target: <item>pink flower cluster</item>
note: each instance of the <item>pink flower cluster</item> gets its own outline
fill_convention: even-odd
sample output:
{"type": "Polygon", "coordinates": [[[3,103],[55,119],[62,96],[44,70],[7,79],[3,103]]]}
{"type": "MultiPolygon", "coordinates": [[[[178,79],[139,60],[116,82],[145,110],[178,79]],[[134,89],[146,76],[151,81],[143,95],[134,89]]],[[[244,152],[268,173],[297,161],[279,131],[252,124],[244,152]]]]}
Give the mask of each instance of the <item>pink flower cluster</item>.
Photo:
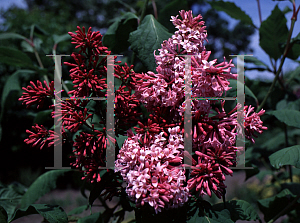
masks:
{"type": "MultiPolygon", "coordinates": [[[[139,123],[140,128],[136,128],[137,135],[126,141],[121,150],[119,158],[116,162],[116,166],[122,168],[121,173],[124,179],[128,182],[127,193],[141,205],[147,202],[154,207],[156,211],[160,211],[160,206],[148,201],[152,199],[153,181],[157,179],[148,168],[150,161],[146,162],[144,157],[147,157],[146,142],[150,141],[150,145],[155,145],[149,138],[159,135],[166,135],[166,127],[171,124],[181,128],[176,128],[177,134],[184,134],[184,113],[186,103],[191,103],[192,120],[192,148],[195,155],[191,158],[193,163],[189,178],[184,193],[188,191],[191,195],[197,190],[201,196],[206,194],[210,196],[214,193],[220,198],[225,192],[225,175],[232,175],[231,167],[236,166],[237,153],[238,149],[235,145],[237,135],[240,131],[239,120],[241,112],[236,111],[242,106],[238,104],[232,111],[227,114],[224,108],[225,101],[221,101],[219,110],[215,100],[197,100],[185,101],[186,59],[185,55],[189,55],[191,60],[191,84],[192,98],[206,97],[211,98],[222,97],[229,89],[229,79],[237,79],[237,74],[232,74],[231,69],[234,65],[225,61],[218,64],[216,59],[209,61],[210,51],[206,51],[204,44],[207,36],[201,14],[193,18],[191,10],[186,13],[183,9],[180,13],[181,19],[176,16],[171,19],[177,30],[173,36],[162,43],[159,55],[155,55],[157,66],[156,73],[150,71],[142,74],[134,74],[135,94],[141,103],[153,114],[156,119],[163,117],[161,121],[153,121],[153,117],[146,123],[139,123]],[[144,136],[140,144],[138,140],[142,133],[144,136]],[[143,176],[141,184],[139,176],[143,176]],[[144,186],[150,184],[152,187],[144,186]]],[[[260,133],[267,128],[262,125],[260,118],[264,110],[249,116],[253,109],[245,107],[246,117],[244,126],[246,138],[254,142],[252,138],[255,131],[260,133]]],[[[162,147],[156,147],[162,153],[162,157],[169,155],[169,150],[162,147]]],[[[168,204],[160,204],[165,207],[172,206],[173,202],[169,200],[168,204]]],[[[182,160],[178,160],[178,167],[183,167],[182,160]]],[[[182,168],[180,173],[186,173],[182,168]]],[[[162,179],[157,183],[164,183],[162,179]]],[[[164,166],[160,162],[159,167],[164,166]]]]}
{"type": "MultiPolygon", "coordinates": [[[[159,50],[159,55],[155,55],[157,66],[156,70],[157,74],[150,72],[143,74],[136,75],[136,94],[139,100],[142,101],[149,110],[156,106],[172,107],[175,110],[182,116],[185,108],[185,65],[186,59],[184,55],[192,55],[191,59],[192,83],[192,97],[221,97],[224,92],[230,89],[228,86],[230,78],[236,79],[237,75],[230,72],[234,65],[225,61],[216,65],[216,59],[212,61],[207,61],[210,55],[210,51],[206,51],[205,47],[203,43],[207,36],[204,24],[204,21],[198,21],[203,18],[199,15],[193,18],[191,11],[185,12],[183,9],[180,13],[182,20],[172,16],[171,20],[176,28],[178,29],[172,37],[164,41],[159,50]]],[[[210,109],[210,105],[213,101],[208,101],[192,100],[193,111],[201,109],[207,113],[210,109]]]]}
{"type": "Polygon", "coordinates": [[[175,208],[183,205],[188,199],[189,192],[187,187],[182,186],[186,179],[184,170],[178,168],[173,164],[181,162],[183,155],[183,136],[179,133],[180,129],[179,126],[168,129],[169,134],[170,134],[168,138],[163,137],[163,132],[156,134],[145,143],[140,143],[143,142],[141,133],[130,137],[124,142],[123,146],[118,155],[118,159],[115,163],[115,171],[119,171],[124,179],[127,183],[126,191],[130,198],[135,201],[138,206],[143,205],[147,203],[154,208],[156,213],[165,208],[175,208]]]}

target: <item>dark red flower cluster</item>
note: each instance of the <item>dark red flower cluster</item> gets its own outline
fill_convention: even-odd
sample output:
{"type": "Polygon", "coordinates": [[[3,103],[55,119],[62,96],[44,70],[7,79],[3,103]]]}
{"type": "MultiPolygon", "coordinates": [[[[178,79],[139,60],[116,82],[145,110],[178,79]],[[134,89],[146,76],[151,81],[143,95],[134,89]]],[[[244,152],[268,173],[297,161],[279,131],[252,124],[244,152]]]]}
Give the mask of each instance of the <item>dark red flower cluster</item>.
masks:
{"type": "MultiPolygon", "coordinates": [[[[52,81],[49,87],[44,88],[39,80],[36,85],[32,82],[33,87],[28,86],[20,99],[29,106],[34,104],[38,104],[38,109],[42,104],[46,96],[50,96],[60,102],[50,106],[53,110],[51,115],[61,124],[63,135],[63,139],[66,140],[66,131],[73,133],[79,133],[72,142],[75,162],[70,164],[84,172],[83,179],[87,179],[91,182],[98,182],[101,180],[100,175],[100,168],[105,166],[106,162],[107,135],[106,125],[106,101],[90,100],[79,100],[71,98],[81,97],[85,98],[94,97],[107,97],[107,60],[106,56],[111,54],[102,44],[102,35],[98,32],[92,32],[90,27],[85,34],[85,28],[78,27],[76,34],[70,33],[73,42],[80,51],[71,55],[75,63],[64,62],[71,67],[70,72],[70,77],[73,81],[73,89],[67,93],[72,97],[67,100],[61,100],[58,95],[54,95],[54,82],[52,81]]],[[[127,130],[133,126],[142,114],[139,110],[140,103],[132,92],[134,87],[131,83],[131,77],[133,72],[133,67],[126,64],[123,66],[115,65],[114,76],[120,80],[121,84],[115,91],[115,106],[114,110],[115,116],[115,135],[126,134],[127,130]]],[[[53,146],[57,138],[53,130],[48,130],[43,126],[33,126],[33,132],[27,130],[27,133],[32,134],[24,141],[29,145],[41,148],[53,146]]],[[[109,139],[115,141],[115,139],[109,139]]]]}
{"type": "Polygon", "coordinates": [[[28,85],[27,88],[23,87],[22,89],[26,91],[26,92],[22,93],[24,94],[18,99],[23,101],[23,104],[26,104],[28,109],[31,105],[37,104],[37,108],[39,108],[43,106],[45,98],[50,97],[50,98],[54,98],[54,83],[53,81],[48,85],[46,81],[43,81],[46,87],[46,89],[38,79],[37,81],[37,85],[33,84],[35,83],[31,81],[30,82],[32,86],[28,85]]]}

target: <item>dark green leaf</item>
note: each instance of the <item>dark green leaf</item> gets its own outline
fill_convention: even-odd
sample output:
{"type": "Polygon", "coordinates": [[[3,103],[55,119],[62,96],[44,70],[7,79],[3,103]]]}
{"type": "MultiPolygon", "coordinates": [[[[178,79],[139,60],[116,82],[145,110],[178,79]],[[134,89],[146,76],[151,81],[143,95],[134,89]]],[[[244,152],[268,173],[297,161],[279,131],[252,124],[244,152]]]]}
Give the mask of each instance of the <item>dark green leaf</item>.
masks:
{"type": "Polygon", "coordinates": [[[259,30],[260,38],[260,45],[265,52],[270,56],[276,60],[282,55],[282,51],[280,45],[281,44],[285,42],[286,42],[288,35],[288,29],[286,23],[287,21],[283,12],[279,9],[277,5],[276,5],[270,16],[264,21],[263,21],[259,30]]]}
{"type": "Polygon", "coordinates": [[[254,26],[254,25],[251,19],[248,15],[232,2],[214,1],[210,2],[208,2],[212,7],[213,8],[219,11],[223,11],[233,18],[239,20],[244,23],[254,26]]]}
{"type": "Polygon", "coordinates": [[[64,83],[67,87],[69,91],[70,89],[70,91],[75,89],[72,87],[74,86],[73,82],[70,80],[65,80],[64,83]]]}
{"type": "Polygon", "coordinates": [[[69,34],[59,35],[54,34],[52,37],[55,44],[57,44],[61,42],[69,40],[68,41],[72,40],[71,39],[71,36],[69,34]]]}
{"type": "Polygon", "coordinates": [[[300,128],[300,111],[298,111],[290,109],[281,109],[283,110],[278,110],[267,112],[266,113],[266,114],[273,115],[279,120],[289,126],[296,127],[300,128]]]}
{"type": "Polygon", "coordinates": [[[225,209],[221,211],[212,211],[208,213],[203,214],[198,208],[195,214],[192,218],[187,221],[187,223],[233,223],[233,222],[230,218],[230,213],[229,211],[225,209]]]}
{"type": "MultiPolygon", "coordinates": [[[[42,28],[38,25],[36,24],[32,24],[31,26],[31,30],[32,34],[34,32],[37,34],[46,35],[44,36],[49,36],[49,33],[47,32],[42,28]]],[[[33,34],[32,35],[33,37],[33,34]]]]}
{"type": "Polygon", "coordinates": [[[161,47],[162,41],[166,40],[172,36],[166,29],[166,28],[161,25],[152,15],[147,15],[143,20],[141,24],[136,31],[130,33],[129,41],[131,44],[131,49],[136,53],[139,58],[147,68],[149,70],[155,72],[156,66],[154,55],[154,51],[161,47]]]}
{"type": "Polygon", "coordinates": [[[104,222],[102,217],[101,214],[102,213],[97,212],[99,213],[95,213],[91,215],[85,217],[78,220],[77,223],[102,223],[104,222]]]}
{"type": "Polygon", "coordinates": [[[31,68],[33,67],[31,59],[24,53],[21,51],[17,50],[13,48],[0,46],[0,62],[3,63],[14,66],[17,66],[31,68]]]}
{"type": "Polygon", "coordinates": [[[97,102],[93,100],[90,100],[86,106],[85,108],[86,108],[90,111],[95,111],[96,110],[97,102]]]}
{"type": "Polygon", "coordinates": [[[1,103],[1,110],[0,121],[2,118],[2,116],[4,112],[4,109],[8,109],[8,107],[6,107],[8,101],[11,100],[17,100],[17,99],[21,94],[20,95],[21,87],[20,79],[22,76],[34,74],[35,72],[31,70],[18,70],[12,74],[7,80],[5,84],[2,92],[1,103]],[[13,93],[17,93],[17,96],[17,97],[13,97],[12,96],[13,93]]]}
{"type": "Polygon", "coordinates": [[[51,119],[51,112],[54,110],[50,109],[48,110],[46,110],[38,112],[35,118],[34,119],[33,123],[35,124],[35,123],[40,125],[45,123],[46,120],[51,119]]]}
{"type": "Polygon", "coordinates": [[[291,39],[291,43],[296,44],[300,44],[300,31],[296,37],[291,39]]]}
{"type": "Polygon", "coordinates": [[[291,40],[291,44],[293,44],[291,49],[289,51],[287,55],[287,57],[293,60],[296,60],[300,55],[300,33],[298,33],[298,35],[294,38],[291,40]]]}
{"type": "Polygon", "coordinates": [[[276,106],[276,110],[290,109],[291,110],[300,110],[300,99],[299,99],[295,101],[288,101],[285,99],[283,99],[277,103],[276,106]]]}
{"type": "Polygon", "coordinates": [[[119,148],[122,148],[122,146],[124,142],[128,137],[128,136],[119,135],[117,138],[117,141],[119,148]]]}
{"type": "Polygon", "coordinates": [[[5,210],[1,205],[0,207],[0,222],[3,223],[7,223],[8,219],[8,216],[5,210]]]}
{"type": "MultiPolygon", "coordinates": [[[[34,53],[34,48],[26,41],[22,41],[21,43],[21,47],[22,47],[24,52],[27,52],[34,53]]],[[[33,43],[35,47],[36,50],[39,51],[41,50],[41,44],[44,42],[39,38],[34,38],[33,43]]]]}
{"type": "Polygon", "coordinates": [[[138,17],[134,14],[130,12],[128,12],[115,21],[108,29],[104,37],[103,38],[103,44],[106,46],[115,53],[120,53],[126,50],[129,46],[130,45],[128,41],[129,35],[129,34],[137,29],[138,25],[138,17]]]}
{"type": "Polygon", "coordinates": [[[259,209],[263,212],[264,216],[264,220],[267,222],[277,215],[282,210],[286,207],[286,205],[290,203],[290,202],[297,196],[293,194],[287,189],[285,189],[278,194],[272,197],[266,199],[258,200],[258,203],[259,209]]]}
{"type": "Polygon", "coordinates": [[[0,35],[0,40],[5,39],[20,39],[24,40],[27,38],[23,36],[16,33],[3,33],[1,34],[0,35]]]}
{"type": "Polygon", "coordinates": [[[7,187],[0,184],[0,206],[4,208],[7,214],[9,220],[12,217],[15,211],[15,210],[21,199],[23,194],[24,194],[24,190],[19,190],[18,186],[14,186],[15,182],[7,187]]]}
{"type": "Polygon", "coordinates": [[[84,205],[79,207],[78,207],[74,209],[68,213],[68,216],[71,215],[81,214],[83,211],[87,210],[89,206],[88,205],[84,205]]]}
{"type": "Polygon", "coordinates": [[[289,76],[288,81],[287,79],[287,83],[289,83],[295,78],[299,78],[300,76],[300,66],[299,66],[294,70],[293,70],[289,76]]]}
{"type": "Polygon", "coordinates": [[[170,20],[171,18],[171,16],[177,15],[180,10],[188,10],[188,2],[185,0],[176,0],[170,2],[161,9],[158,14],[158,20],[162,25],[168,29],[168,31],[174,33],[176,29],[170,20]]]}
{"type": "MultiPolygon", "coordinates": [[[[231,217],[231,221],[232,219],[235,223],[238,220],[248,220],[248,221],[252,220],[256,220],[260,219],[258,215],[253,206],[246,201],[242,200],[232,200],[226,202],[226,209],[228,209],[230,213],[231,217]]],[[[213,206],[213,209],[217,211],[222,211],[224,208],[224,203],[220,203],[213,206]]]]}
{"type": "Polygon", "coordinates": [[[285,141],[285,139],[284,132],[279,132],[278,134],[274,134],[274,137],[270,138],[267,140],[262,144],[262,148],[266,148],[269,151],[273,151],[274,153],[274,149],[278,150],[279,147],[284,145],[285,141]]]}
{"type": "Polygon", "coordinates": [[[298,168],[300,168],[300,145],[296,145],[294,146],[288,147],[280,150],[272,154],[269,158],[270,162],[272,166],[278,169],[285,165],[292,165],[298,168]]]}
{"type": "Polygon", "coordinates": [[[300,195],[300,184],[298,183],[283,183],[282,185],[281,183],[281,188],[283,189],[287,189],[292,193],[295,195],[300,195]]]}
{"type": "Polygon", "coordinates": [[[291,7],[285,6],[284,10],[283,8],[283,13],[285,14],[292,11],[293,10],[289,8],[291,7]]]}
{"type": "Polygon", "coordinates": [[[108,172],[105,170],[101,170],[100,173],[101,181],[96,183],[96,184],[92,185],[94,186],[91,191],[90,193],[89,200],[89,204],[92,205],[93,203],[100,195],[105,188],[105,183],[104,183],[107,179],[108,174],[105,174],[108,172]]]}
{"type": "Polygon", "coordinates": [[[264,71],[269,70],[267,68],[263,67],[246,67],[245,65],[245,70],[251,70],[264,71]]]}
{"type": "Polygon", "coordinates": [[[251,56],[252,57],[248,56],[250,57],[245,57],[244,60],[245,63],[251,63],[258,66],[262,66],[268,68],[268,66],[264,63],[255,57],[251,56]]]}
{"type": "Polygon", "coordinates": [[[57,178],[63,175],[67,172],[72,170],[67,169],[65,170],[52,170],[45,173],[35,180],[33,184],[29,187],[27,191],[22,198],[21,203],[21,208],[24,208],[38,200],[38,199],[50,191],[56,188],[56,184],[57,178]]]}
{"type": "Polygon", "coordinates": [[[22,217],[25,216],[33,214],[39,214],[43,216],[49,223],[68,223],[68,219],[67,215],[61,207],[57,205],[39,204],[34,204],[22,209],[18,209],[14,215],[14,217],[9,221],[12,221],[22,217]]]}
{"type": "Polygon", "coordinates": [[[229,97],[236,97],[236,96],[241,94],[241,92],[237,92],[237,84],[239,89],[243,89],[244,87],[244,90],[245,94],[253,98],[257,103],[258,101],[258,100],[252,91],[247,86],[240,82],[236,80],[232,79],[231,78],[229,87],[233,87],[228,91],[226,92],[226,96],[229,97]]]}

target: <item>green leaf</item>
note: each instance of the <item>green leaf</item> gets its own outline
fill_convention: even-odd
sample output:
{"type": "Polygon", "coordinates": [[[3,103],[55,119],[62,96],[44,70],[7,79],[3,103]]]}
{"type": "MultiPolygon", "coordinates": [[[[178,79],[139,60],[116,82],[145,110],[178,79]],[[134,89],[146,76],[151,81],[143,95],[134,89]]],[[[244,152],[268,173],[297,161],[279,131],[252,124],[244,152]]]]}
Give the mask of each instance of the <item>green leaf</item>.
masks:
{"type": "Polygon", "coordinates": [[[282,55],[282,51],[280,45],[281,44],[285,42],[286,42],[288,35],[288,29],[286,23],[287,21],[283,12],[279,9],[277,5],[276,5],[270,16],[264,21],[262,23],[259,29],[260,39],[260,45],[265,52],[270,56],[276,60],[282,55]]]}
{"type": "Polygon", "coordinates": [[[261,170],[256,176],[258,180],[259,178],[260,182],[263,182],[264,178],[269,175],[273,175],[273,172],[270,170],[261,170]]]}
{"type": "MultiPolygon", "coordinates": [[[[248,220],[248,221],[252,220],[256,220],[260,219],[256,211],[253,206],[246,201],[242,200],[232,200],[226,202],[226,209],[228,209],[230,213],[231,217],[231,221],[232,219],[235,223],[238,220],[248,220]]],[[[224,208],[224,203],[220,203],[213,206],[213,209],[217,211],[222,211],[224,208]]]]}
{"type": "Polygon", "coordinates": [[[16,186],[14,182],[7,187],[3,185],[0,184],[0,206],[5,209],[9,220],[13,215],[15,211],[15,210],[19,203],[22,197],[22,195],[26,192],[23,190],[25,190],[23,186],[22,188],[24,189],[22,190],[20,185],[19,187],[17,182],[16,186]]]}
{"type": "Polygon", "coordinates": [[[37,113],[36,117],[35,117],[33,122],[35,125],[35,123],[40,125],[45,123],[46,121],[50,119],[51,121],[51,112],[53,111],[52,109],[48,109],[48,110],[41,111],[37,113]]]}
{"type": "Polygon", "coordinates": [[[289,76],[288,81],[287,79],[287,84],[291,82],[294,78],[298,78],[299,80],[300,74],[300,66],[299,66],[294,70],[293,70],[289,76]]]}
{"type": "Polygon", "coordinates": [[[293,44],[291,49],[289,51],[287,55],[287,57],[293,60],[296,60],[300,55],[300,33],[298,33],[298,35],[294,38],[291,40],[291,44],[293,44]]]}
{"type": "Polygon", "coordinates": [[[134,14],[130,12],[127,12],[122,16],[117,19],[108,29],[104,37],[103,38],[103,44],[106,46],[115,53],[120,53],[126,50],[129,46],[130,45],[128,41],[129,35],[129,34],[137,29],[138,25],[138,17],[134,14]]]}
{"type": "Polygon", "coordinates": [[[289,191],[295,195],[300,195],[300,184],[298,183],[283,183],[282,185],[281,183],[281,188],[284,189],[288,189],[289,191]]]}
{"type": "Polygon", "coordinates": [[[59,35],[53,34],[52,37],[55,44],[57,44],[64,41],[71,40],[71,36],[69,34],[59,35]]]}
{"type": "Polygon", "coordinates": [[[231,221],[230,218],[230,213],[228,210],[224,209],[221,211],[210,211],[209,213],[205,213],[205,216],[198,208],[195,214],[192,218],[187,221],[187,223],[233,223],[232,219],[231,221]]]}
{"type": "Polygon", "coordinates": [[[284,145],[285,141],[285,139],[284,132],[280,132],[276,134],[274,132],[274,137],[270,138],[264,142],[261,146],[263,147],[261,148],[265,148],[269,151],[273,151],[274,153],[274,151],[278,150],[279,147],[284,145]],[[275,148],[276,150],[274,150],[275,148]]]}
{"type": "Polygon", "coordinates": [[[264,216],[264,220],[267,222],[270,220],[279,213],[280,213],[280,211],[284,209],[286,206],[288,204],[297,196],[293,194],[287,189],[285,189],[278,194],[272,197],[266,199],[258,200],[258,205],[260,210],[263,212],[264,216]]]}
{"type": "Polygon", "coordinates": [[[92,207],[93,202],[97,199],[105,188],[105,183],[103,182],[107,182],[108,179],[111,180],[111,179],[107,178],[108,176],[107,171],[105,170],[101,170],[100,173],[101,181],[96,183],[96,184],[92,185],[94,186],[91,191],[90,194],[89,199],[89,203],[92,207]]]}
{"type": "Polygon", "coordinates": [[[170,22],[171,16],[177,15],[180,10],[185,10],[187,11],[189,9],[188,4],[189,3],[185,0],[176,0],[170,2],[161,9],[158,14],[158,22],[160,22],[163,26],[167,28],[169,32],[173,33],[177,30],[176,29],[171,21],[170,22]]]}
{"type": "Polygon", "coordinates": [[[292,165],[298,168],[300,168],[300,145],[296,145],[294,146],[288,147],[280,150],[274,153],[270,156],[269,157],[270,162],[272,166],[278,169],[285,165],[292,165]]]}
{"type": "Polygon", "coordinates": [[[24,40],[27,38],[19,34],[15,33],[3,33],[1,34],[0,35],[0,40],[7,39],[20,39],[24,40]]]}
{"type": "Polygon", "coordinates": [[[258,66],[262,66],[268,69],[268,66],[264,63],[255,57],[251,56],[252,57],[248,56],[250,57],[245,57],[244,60],[245,63],[251,63],[258,66]]]}
{"type": "Polygon", "coordinates": [[[167,29],[163,26],[151,15],[147,15],[143,20],[141,24],[136,31],[130,33],[129,41],[131,44],[131,49],[136,53],[138,57],[146,67],[149,70],[155,72],[156,66],[154,55],[154,51],[161,47],[164,40],[166,40],[172,36],[172,34],[168,33],[167,29]]]}
{"type": "Polygon", "coordinates": [[[102,223],[104,222],[102,217],[101,213],[97,212],[99,213],[95,213],[85,217],[78,220],[77,223],[102,223]]]}
{"type": "Polygon", "coordinates": [[[285,14],[292,11],[292,9],[290,7],[286,6],[285,7],[282,12],[285,14]]]}
{"type": "Polygon", "coordinates": [[[81,214],[82,212],[88,209],[89,205],[85,205],[78,207],[74,209],[68,213],[68,216],[71,215],[81,214]]]}
{"type": "Polygon", "coordinates": [[[10,222],[17,219],[22,217],[25,216],[33,214],[39,214],[43,216],[49,223],[68,223],[68,219],[67,215],[61,207],[57,205],[39,204],[34,204],[22,209],[18,209],[11,220],[10,221],[10,222]]]}
{"type": "Polygon", "coordinates": [[[47,36],[51,35],[50,34],[38,25],[36,24],[32,24],[30,28],[31,36],[33,36],[33,33],[39,34],[47,36]]]}
{"type": "Polygon", "coordinates": [[[31,68],[33,67],[31,59],[24,53],[22,51],[14,49],[14,48],[0,46],[0,62],[3,63],[14,66],[26,67],[31,68]]]}
{"type": "MultiPolygon", "coordinates": [[[[21,43],[21,47],[22,47],[24,52],[27,52],[34,53],[34,50],[32,46],[26,41],[22,41],[21,43]]],[[[34,38],[33,43],[37,51],[40,51],[41,50],[41,46],[43,42],[42,39],[38,38],[34,38]]]]}
{"type": "Polygon", "coordinates": [[[252,91],[244,84],[239,81],[232,79],[231,78],[229,87],[233,87],[231,89],[226,92],[226,96],[229,97],[236,97],[236,96],[241,94],[241,92],[237,92],[237,85],[239,89],[243,89],[244,87],[244,90],[245,94],[253,98],[256,102],[257,104],[258,100],[252,91]]]}
{"type": "Polygon", "coordinates": [[[284,122],[286,125],[299,128],[300,126],[300,111],[293,110],[289,109],[281,109],[283,110],[278,110],[266,112],[266,114],[270,115],[274,115],[276,118],[282,122],[284,122]]]}
{"type": "Polygon", "coordinates": [[[1,110],[0,121],[1,121],[4,111],[4,109],[8,109],[7,104],[8,106],[8,100],[17,100],[17,98],[18,97],[20,96],[21,86],[20,80],[22,76],[34,74],[35,72],[31,70],[18,70],[12,74],[7,80],[5,84],[2,92],[1,103],[1,110]],[[17,96],[17,97],[16,97],[13,97],[13,93],[17,93],[17,96]]]}
{"type": "MultiPolygon", "coordinates": [[[[285,143],[285,135],[283,131],[281,131],[277,133],[273,133],[271,137],[265,137],[269,139],[265,141],[261,146],[262,148],[266,148],[266,150],[272,152],[272,153],[277,151],[279,149],[284,147],[285,143]]],[[[288,141],[293,142],[294,138],[300,134],[300,129],[294,129],[289,131],[288,137],[288,141]]]]}
{"type": "Polygon", "coordinates": [[[300,110],[300,99],[293,101],[288,101],[285,99],[283,99],[277,103],[276,106],[276,110],[290,109],[291,110],[300,110]]]}
{"type": "Polygon", "coordinates": [[[213,8],[219,11],[223,11],[233,18],[239,20],[244,23],[251,25],[255,27],[251,19],[248,15],[232,2],[216,1],[212,1],[214,2],[208,2],[212,7],[213,8]]]}
{"type": "Polygon", "coordinates": [[[31,186],[29,187],[27,191],[22,198],[21,203],[21,208],[24,208],[38,200],[39,198],[46,194],[50,191],[56,188],[56,184],[57,178],[63,175],[67,172],[72,170],[67,169],[65,170],[52,170],[45,173],[35,180],[31,186]]]}
{"type": "Polygon", "coordinates": [[[0,222],[3,223],[1,222],[6,223],[8,220],[8,216],[5,210],[1,205],[0,208],[0,222]]]}
{"type": "Polygon", "coordinates": [[[122,148],[124,141],[129,137],[127,136],[120,135],[117,137],[117,141],[119,148],[122,148]]]}

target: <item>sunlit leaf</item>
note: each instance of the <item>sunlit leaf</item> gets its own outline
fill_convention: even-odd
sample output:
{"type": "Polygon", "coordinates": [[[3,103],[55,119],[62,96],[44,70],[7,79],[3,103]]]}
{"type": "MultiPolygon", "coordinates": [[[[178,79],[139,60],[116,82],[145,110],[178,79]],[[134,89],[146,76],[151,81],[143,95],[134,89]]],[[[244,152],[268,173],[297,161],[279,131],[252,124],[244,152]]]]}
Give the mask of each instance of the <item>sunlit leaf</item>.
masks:
{"type": "Polygon", "coordinates": [[[7,214],[9,220],[13,215],[17,206],[18,206],[22,197],[25,192],[25,187],[22,186],[17,183],[18,184],[14,185],[16,183],[13,183],[8,186],[5,186],[0,184],[0,206],[5,209],[5,211],[7,214]]]}
{"type": "MultiPolygon", "coordinates": [[[[280,192],[280,193],[272,197],[260,200],[258,200],[258,204],[259,208],[262,212],[264,215],[264,219],[267,223],[269,221],[279,213],[293,200],[296,195],[292,194],[288,189],[284,189],[284,190],[280,192]]],[[[283,215],[286,213],[282,213],[283,215]]]]}
{"type": "Polygon", "coordinates": [[[208,2],[213,8],[219,11],[223,11],[233,18],[241,21],[244,23],[255,26],[254,25],[252,21],[252,20],[249,15],[248,15],[232,2],[216,1],[211,1],[213,2],[208,2]]]}
{"type": "Polygon", "coordinates": [[[68,169],[64,170],[52,170],[45,173],[36,179],[28,189],[22,198],[21,203],[21,208],[24,208],[38,200],[38,199],[52,190],[56,188],[56,182],[58,177],[62,176],[67,172],[72,171],[68,169]]]}
{"type": "Polygon", "coordinates": [[[108,29],[104,37],[103,38],[103,44],[106,46],[115,53],[120,53],[124,51],[129,47],[130,43],[128,42],[129,34],[137,29],[138,25],[138,17],[134,14],[130,12],[128,12],[123,15],[116,20],[108,29]]]}
{"type": "MultiPolygon", "coordinates": [[[[246,201],[242,200],[230,200],[232,201],[227,201],[225,204],[227,210],[229,210],[231,217],[231,221],[232,219],[235,223],[238,220],[248,220],[248,221],[252,220],[256,220],[260,219],[256,211],[253,206],[246,201]]],[[[213,206],[213,208],[214,210],[221,211],[224,209],[224,203],[220,203],[213,206]]]]}
{"type": "Polygon", "coordinates": [[[259,29],[260,39],[260,45],[265,52],[270,56],[276,60],[277,59],[282,55],[282,51],[280,45],[281,44],[285,42],[286,42],[288,35],[288,29],[286,23],[287,21],[283,12],[279,9],[277,5],[276,5],[270,16],[264,21],[262,23],[259,29]]]}
{"type": "Polygon", "coordinates": [[[266,112],[266,114],[273,115],[279,120],[289,126],[296,127],[300,128],[300,111],[289,109],[281,109],[283,110],[278,110],[266,112]]]}
{"type": "Polygon", "coordinates": [[[154,50],[161,48],[162,41],[166,40],[172,36],[172,34],[168,33],[167,29],[163,26],[151,15],[147,15],[143,20],[141,24],[136,31],[130,33],[129,41],[131,44],[131,49],[136,53],[138,57],[143,63],[147,68],[149,70],[155,72],[156,66],[154,55],[154,50]]]}
{"type": "Polygon", "coordinates": [[[77,221],[77,223],[102,223],[104,222],[102,216],[100,212],[99,212],[92,214],[88,216],[82,218],[77,221]]]}
{"type": "Polygon", "coordinates": [[[274,153],[270,156],[269,157],[270,162],[272,166],[278,169],[285,165],[292,165],[298,168],[300,168],[300,145],[296,145],[294,146],[288,147],[280,150],[274,153]]]}
{"type": "Polygon", "coordinates": [[[18,66],[22,67],[33,68],[32,62],[31,60],[26,54],[19,50],[13,48],[0,46],[0,62],[6,64],[14,66],[18,66]]]}
{"type": "Polygon", "coordinates": [[[43,216],[49,223],[68,223],[68,219],[67,215],[61,207],[57,205],[39,204],[32,204],[27,207],[22,209],[18,209],[11,220],[11,221],[15,220],[24,216],[27,216],[33,214],[39,214],[43,216]]]}

